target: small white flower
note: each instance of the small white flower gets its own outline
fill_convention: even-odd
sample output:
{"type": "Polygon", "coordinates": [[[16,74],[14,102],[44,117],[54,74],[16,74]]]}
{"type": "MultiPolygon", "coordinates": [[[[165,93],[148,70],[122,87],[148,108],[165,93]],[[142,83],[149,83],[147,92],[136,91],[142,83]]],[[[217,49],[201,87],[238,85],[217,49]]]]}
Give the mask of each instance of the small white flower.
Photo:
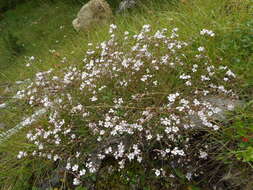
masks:
{"type": "Polygon", "coordinates": [[[147,135],[146,139],[147,137],[147,141],[148,140],[152,139],[152,135],[150,134],[148,135],[147,135]]]}
{"type": "Polygon", "coordinates": [[[76,158],[78,158],[79,157],[81,153],[80,152],[76,152],[76,158]]]}
{"type": "Polygon", "coordinates": [[[76,163],[72,168],[72,171],[77,171],[79,167],[76,163]]]}
{"type": "Polygon", "coordinates": [[[26,156],[28,154],[26,152],[20,151],[18,155],[17,156],[18,159],[20,159],[26,156]]]}
{"type": "Polygon", "coordinates": [[[40,149],[38,150],[42,150],[44,148],[42,144],[40,144],[38,148],[40,149]]]}
{"type": "Polygon", "coordinates": [[[128,158],[130,161],[134,159],[135,155],[134,153],[130,153],[129,155],[128,153],[128,158]]]}
{"type": "Polygon", "coordinates": [[[76,135],[74,134],[72,134],[71,137],[73,139],[75,139],[76,135]]]}
{"type": "Polygon", "coordinates": [[[82,169],[79,173],[80,176],[82,176],[86,174],[86,170],[84,169],[82,169]]]}
{"type": "Polygon", "coordinates": [[[168,147],[165,151],[166,153],[170,153],[170,149],[168,147]]]}
{"type": "Polygon", "coordinates": [[[105,134],[105,130],[101,130],[100,133],[100,135],[104,135],[105,134]]]}
{"type": "Polygon", "coordinates": [[[137,160],[140,164],[142,161],[142,157],[138,156],[137,160]]]}
{"type": "Polygon", "coordinates": [[[192,178],[192,173],[188,172],[186,175],[186,177],[188,180],[189,182],[192,178]]]}
{"type": "Polygon", "coordinates": [[[187,81],[185,84],[187,85],[185,86],[192,86],[192,85],[191,81],[187,81]]]}
{"type": "Polygon", "coordinates": [[[230,70],[229,69],[226,73],[226,75],[230,76],[234,78],[237,76],[230,70]]]}
{"type": "Polygon", "coordinates": [[[73,183],[73,185],[79,185],[81,183],[79,179],[78,178],[74,178],[73,183]]]}
{"type": "Polygon", "coordinates": [[[202,52],[206,49],[203,47],[199,47],[198,50],[200,52],[202,52]]]}
{"type": "Polygon", "coordinates": [[[169,94],[168,97],[169,102],[174,102],[175,100],[179,95],[179,93],[174,93],[176,94],[169,94]]]}
{"type": "Polygon", "coordinates": [[[160,170],[156,169],[155,174],[156,176],[160,176],[161,173],[160,170]]]}
{"type": "Polygon", "coordinates": [[[56,161],[61,158],[57,155],[55,155],[53,159],[55,160],[53,161],[56,161]]]}
{"type": "Polygon", "coordinates": [[[28,59],[31,61],[35,60],[35,58],[36,57],[32,56],[28,59]]]}
{"type": "Polygon", "coordinates": [[[90,99],[92,102],[97,101],[97,97],[95,96],[94,96],[91,98],[90,99]]]}
{"type": "Polygon", "coordinates": [[[206,152],[202,151],[200,151],[200,154],[199,158],[206,159],[208,155],[206,152]]]}
{"type": "Polygon", "coordinates": [[[66,168],[68,171],[71,167],[71,164],[69,163],[67,163],[66,168]]]}

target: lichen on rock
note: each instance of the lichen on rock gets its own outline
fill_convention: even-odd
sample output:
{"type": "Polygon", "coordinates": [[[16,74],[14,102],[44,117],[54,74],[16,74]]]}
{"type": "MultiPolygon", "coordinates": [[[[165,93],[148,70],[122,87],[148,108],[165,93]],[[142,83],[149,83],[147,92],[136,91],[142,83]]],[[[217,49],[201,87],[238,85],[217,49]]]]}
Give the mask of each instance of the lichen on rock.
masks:
{"type": "Polygon", "coordinates": [[[84,31],[88,30],[94,26],[95,25],[101,24],[105,23],[112,18],[112,11],[109,4],[104,0],[91,0],[81,8],[77,15],[77,18],[73,20],[72,24],[75,30],[78,31],[84,31]]]}

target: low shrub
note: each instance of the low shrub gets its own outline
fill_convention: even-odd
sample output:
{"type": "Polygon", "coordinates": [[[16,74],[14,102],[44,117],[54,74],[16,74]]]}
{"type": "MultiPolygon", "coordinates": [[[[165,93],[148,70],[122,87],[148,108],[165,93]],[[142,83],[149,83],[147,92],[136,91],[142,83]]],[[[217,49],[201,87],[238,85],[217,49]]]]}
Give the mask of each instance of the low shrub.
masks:
{"type": "MultiPolygon", "coordinates": [[[[18,159],[33,157],[48,160],[62,168],[73,180],[73,185],[90,187],[91,183],[104,166],[111,165],[114,171],[128,170],[129,166],[137,164],[145,172],[158,179],[166,179],[167,187],[175,188],[178,183],[187,184],[200,178],[204,175],[210,177],[213,173],[205,174],[216,167],[217,146],[213,145],[211,136],[222,130],[223,124],[215,119],[217,114],[221,112],[219,107],[209,102],[208,98],[223,98],[238,99],[236,92],[236,75],[226,66],[222,64],[222,59],[218,58],[215,62],[206,55],[206,47],[193,40],[181,41],[176,27],[170,33],[166,28],[153,32],[150,25],[144,25],[139,34],[131,34],[127,31],[123,34],[117,34],[117,26],[112,24],[109,31],[110,39],[99,44],[90,43],[82,64],[70,66],[60,73],[52,70],[37,73],[35,80],[27,89],[19,92],[19,96],[33,107],[45,107],[48,111],[48,115],[31,126],[31,130],[27,134],[27,143],[32,145],[26,150],[20,150],[17,156],[18,159]]],[[[200,38],[207,38],[211,40],[216,37],[214,31],[204,29],[200,31],[200,38]]],[[[227,105],[227,109],[233,109],[233,105],[227,105]]]]}

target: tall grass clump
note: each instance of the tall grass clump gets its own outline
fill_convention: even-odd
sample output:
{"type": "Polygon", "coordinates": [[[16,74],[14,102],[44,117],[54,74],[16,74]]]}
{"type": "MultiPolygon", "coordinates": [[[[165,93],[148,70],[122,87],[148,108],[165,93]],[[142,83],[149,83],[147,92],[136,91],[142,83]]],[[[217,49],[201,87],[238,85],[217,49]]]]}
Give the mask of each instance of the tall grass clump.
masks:
{"type": "MultiPolygon", "coordinates": [[[[144,25],[139,33],[131,34],[127,31],[122,34],[117,32],[117,26],[112,24],[109,31],[110,39],[97,44],[89,43],[82,64],[72,65],[61,72],[52,70],[37,73],[35,81],[24,90],[18,93],[21,98],[33,107],[43,107],[48,110],[48,114],[31,126],[26,136],[30,148],[20,150],[17,154],[17,159],[39,159],[59,166],[72,181],[72,186],[89,186],[88,181],[94,177],[109,160],[115,171],[125,170],[130,165],[134,163],[144,171],[151,172],[154,177],[161,179],[169,179],[170,188],[176,187],[176,180],[193,181],[204,175],[211,169],[208,164],[213,159],[213,153],[217,147],[211,146],[207,137],[222,130],[223,124],[213,118],[222,111],[207,100],[214,97],[238,99],[236,92],[236,75],[226,66],[222,64],[222,59],[218,57],[215,62],[207,56],[205,44],[199,44],[192,39],[185,41],[180,40],[177,27],[169,31],[165,28],[153,31],[151,25],[144,25]]],[[[202,29],[197,36],[212,41],[216,36],[212,30],[202,29]]],[[[234,110],[233,105],[228,105],[227,110],[234,110]]]]}
{"type": "Polygon", "coordinates": [[[24,54],[25,49],[22,43],[15,35],[10,32],[7,32],[3,39],[4,42],[6,47],[13,57],[14,56],[20,56],[23,52],[24,54]]]}

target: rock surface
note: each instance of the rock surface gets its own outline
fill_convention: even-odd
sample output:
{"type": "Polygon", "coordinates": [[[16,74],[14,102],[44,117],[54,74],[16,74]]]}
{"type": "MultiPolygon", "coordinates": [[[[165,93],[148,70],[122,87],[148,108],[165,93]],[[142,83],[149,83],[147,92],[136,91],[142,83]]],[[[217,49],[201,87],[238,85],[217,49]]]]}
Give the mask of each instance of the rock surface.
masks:
{"type": "Polygon", "coordinates": [[[72,23],[75,30],[78,31],[85,31],[91,28],[95,25],[101,24],[105,23],[112,18],[112,11],[108,3],[104,0],[91,0],[81,8],[82,9],[78,12],[76,20],[75,18],[72,23]]]}
{"type": "Polygon", "coordinates": [[[121,2],[117,11],[118,13],[128,10],[126,9],[130,9],[136,6],[137,4],[137,0],[125,0],[121,1],[121,2]]]}
{"type": "Polygon", "coordinates": [[[217,120],[221,121],[226,119],[226,113],[227,111],[231,111],[235,110],[236,107],[239,107],[243,105],[243,103],[242,101],[230,98],[219,97],[215,96],[208,96],[203,98],[202,97],[202,101],[205,101],[209,103],[213,106],[219,108],[220,110],[216,115],[215,113],[212,117],[212,120],[217,120]]]}
{"type": "MultiPolygon", "coordinates": [[[[200,102],[205,102],[211,104],[209,105],[217,109],[218,111],[217,113],[210,116],[209,117],[210,120],[215,121],[223,122],[224,121],[227,119],[227,115],[226,115],[228,111],[233,111],[238,107],[239,107],[243,106],[244,102],[236,99],[222,97],[214,96],[208,96],[201,98],[200,102]]],[[[199,127],[203,127],[203,122],[198,115],[192,115],[190,118],[191,123],[199,127]]]]}
{"type": "Polygon", "coordinates": [[[0,130],[4,130],[6,126],[4,123],[0,123],[0,130]]]}

